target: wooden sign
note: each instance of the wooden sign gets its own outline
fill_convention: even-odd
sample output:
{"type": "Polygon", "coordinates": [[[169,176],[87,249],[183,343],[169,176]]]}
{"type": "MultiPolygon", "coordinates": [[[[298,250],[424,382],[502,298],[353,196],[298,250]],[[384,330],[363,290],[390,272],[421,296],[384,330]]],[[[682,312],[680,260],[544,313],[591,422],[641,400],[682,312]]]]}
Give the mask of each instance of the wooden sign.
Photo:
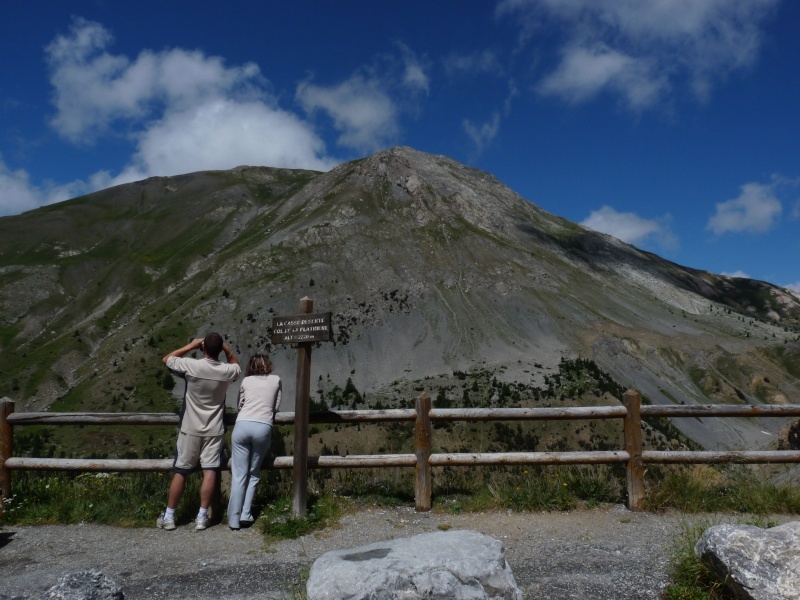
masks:
{"type": "Polygon", "coordinates": [[[332,336],[332,325],[331,312],[324,313],[304,314],[292,316],[273,317],[271,341],[273,345],[283,344],[330,341],[332,336]]]}

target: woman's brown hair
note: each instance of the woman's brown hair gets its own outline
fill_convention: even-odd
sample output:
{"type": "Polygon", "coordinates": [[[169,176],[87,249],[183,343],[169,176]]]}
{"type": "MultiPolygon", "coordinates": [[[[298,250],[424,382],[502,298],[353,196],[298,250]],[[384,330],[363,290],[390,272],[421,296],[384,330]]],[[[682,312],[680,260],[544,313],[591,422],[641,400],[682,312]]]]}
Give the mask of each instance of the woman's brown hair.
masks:
{"type": "Polygon", "coordinates": [[[250,357],[245,374],[245,376],[260,375],[269,375],[272,371],[272,363],[269,357],[264,354],[255,354],[250,357]]]}

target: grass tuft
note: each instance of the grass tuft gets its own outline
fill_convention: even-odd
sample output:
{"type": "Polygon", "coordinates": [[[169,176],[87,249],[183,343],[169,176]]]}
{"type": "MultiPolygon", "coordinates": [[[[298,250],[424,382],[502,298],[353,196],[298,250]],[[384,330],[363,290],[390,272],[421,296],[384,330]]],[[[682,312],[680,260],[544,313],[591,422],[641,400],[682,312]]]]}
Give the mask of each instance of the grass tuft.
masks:
{"type": "Polygon", "coordinates": [[[343,513],[344,507],[344,501],[340,498],[330,495],[318,497],[309,497],[306,517],[294,517],[291,512],[292,500],[290,496],[282,496],[265,507],[259,518],[258,522],[267,540],[294,539],[310,533],[336,524],[343,513]]]}
{"type": "Polygon", "coordinates": [[[723,583],[695,556],[694,546],[705,530],[714,524],[708,521],[698,523],[686,524],[677,539],[671,567],[671,577],[672,583],[664,590],[664,597],[668,600],[724,600],[723,583]]]}
{"type": "Polygon", "coordinates": [[[760,515],[779,513],[795,513],[800,511],[800,489],[788,483],[779,484],[745,467],[735,466],[724,469],[717,469],[704,465],[684,466],[655,470],[648,474],[651,483],[648,488],[646,502],[650,510],[672,508],[685,512],[733,512],[760,515]]]}
{"type": "Polygon", "coordinates": [[[570,466],[566,467],[514,467],[472,472],[470,478],[466,480],[464,472],[453,469],[446,469],[439,475],[434,476],[438,488],[442,490],[434,500],[434,507],[452,513],[508,509],[520,511],[567,510],[580,505],[594,506],[604,503],[622,502],[621,481],[611,468],[570,466]]]}
{"type": "MultiPolygon", "coordinates": [[[[717,524],[708,519],[684,524],[681,532],[677,537],[674,549],[671,566],[671,583],[664,591],[665,600],[730,600],[732,597],[725,587],[725,581],[721,579],[706,566],[695,554],[694,549],[697,542],[707,529],[717,524]]],[[[763,528],[768,528],[776,525],[776,523],[758,515],[753,518],[740,520],[740,523],[752,525],[763,528]]]]}

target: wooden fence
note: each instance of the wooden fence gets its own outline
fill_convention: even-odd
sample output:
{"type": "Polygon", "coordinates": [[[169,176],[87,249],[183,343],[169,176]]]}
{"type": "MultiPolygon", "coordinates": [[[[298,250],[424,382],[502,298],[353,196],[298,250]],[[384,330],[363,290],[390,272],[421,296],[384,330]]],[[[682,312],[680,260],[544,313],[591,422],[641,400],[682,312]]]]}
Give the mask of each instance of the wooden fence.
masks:
{"type": "MultiPolygon", "coordinates": [[[[309,422],[323,424],[408,422],[414,425],[415,454],[394,454],[335,456],[308,456],[306,465],[313,469],[399,467],[415,467],[415,506],[418,511],[431,510],[432,468],[442,466],[626,464],[627,507],[634,511],[644,509],[644,464],[743,463],[800,463],[800,451],[788,450],[764,451],[660,451],[644,450],[642,440],[642,419],[666,417],[800,417],[800,405],[642,405],[639,393],[630,389],[623,396],[621,406],[546,408],[501,408],[433,409],[430,397],[424,392],[417,398],[413,409],[328,411],[309,414],[309,422]],[[471,453],[432,453],[432,422],[476,421],[588,420],[592,419],[619,419],[623,421],[624,449],[609,451],[471,453]]],[[[11,495],[11,470],[66,470],[120,472],[141,471],[171,471],[173,459],[70,459],[19,457],[13,455],[13,426],[38,424],[107,425],[177,425],[178,415],[158,413],[14,413],[14,401],[4,397],[0,402],[0,500],[11,495]]],[[[292,456],[270,456],[263,468],[293,469],[294,460],[292,456]]],[[[294,425],[295,413],[277,413],[276,425],[294,425]]],[[[236,415],[226,415],[226,423],[232,423],[236,415]]]]}

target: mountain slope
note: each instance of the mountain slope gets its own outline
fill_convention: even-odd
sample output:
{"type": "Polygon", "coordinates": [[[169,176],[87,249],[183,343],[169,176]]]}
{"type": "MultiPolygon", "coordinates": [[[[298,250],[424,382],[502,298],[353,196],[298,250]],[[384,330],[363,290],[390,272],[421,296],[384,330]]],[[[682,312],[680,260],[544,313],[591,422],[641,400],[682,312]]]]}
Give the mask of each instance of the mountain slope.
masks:
{"type": "MultiPolygon", "coordinates": [[[[3,370],[0,392],[28,407],[167,410],[173,403],[158,358],[208,328],[224,332],[243,356],[268,347],[292,397],[293,350],[268,346],[271,316],[295,314],[300,297],[313,297],[316,311],[333,311],[335,342],[314,349],[313,376],[342,386],[349,377],[358,389],[385,399],[426,387],[425,378],[452,376],[454,371],[489,370],[505,381],[540,386],[564,357],[589,357],[626,387],[636,387],[652,402],[800,402],[800,300],[789,292],[764,282],[725,277],[680,266],[541,210],[489,175],[446,158],[397,147],[324,173],[254,167],[145,180],[0,220],[0,348],[9,359],[3,370]]],[[[706,447],[769,445],[781,423],[728,420],[723,424],[684,418],[678,425],[706,447]]]]}

